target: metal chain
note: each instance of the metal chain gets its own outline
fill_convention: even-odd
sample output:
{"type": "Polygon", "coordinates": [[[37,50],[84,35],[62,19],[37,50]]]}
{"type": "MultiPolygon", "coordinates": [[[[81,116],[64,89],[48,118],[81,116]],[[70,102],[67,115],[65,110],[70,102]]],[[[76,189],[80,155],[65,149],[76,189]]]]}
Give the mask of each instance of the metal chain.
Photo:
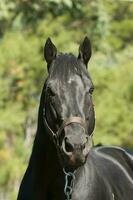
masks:
{"type": "Polygon", "coordinates": [[[71,198],[73,187],[74,180],[75,178],[75,174],[76,170],[73,172],[66,172],[64,168],[63,167],[63,171],[65,174],[65,183],[64,192],[66,196],[66,200],[73,200],[71,198]],[[70,183],[69,181],[70,179],[70,183]]]}

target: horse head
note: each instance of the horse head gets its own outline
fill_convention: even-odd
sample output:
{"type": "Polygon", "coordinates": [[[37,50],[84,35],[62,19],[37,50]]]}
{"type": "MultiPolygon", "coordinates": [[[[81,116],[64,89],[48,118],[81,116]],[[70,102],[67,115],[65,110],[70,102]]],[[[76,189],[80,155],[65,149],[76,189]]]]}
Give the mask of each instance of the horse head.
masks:
{"type": "Polygon", "coordinates": [[[92,100],[92,95],[94,88],[94,86],[87,70],[87,65],[89,60],[91,56],[91,45],[89,40],[86,36],[79,48],[79,54],[77,58],[72,54],[68,54],[58,53],[56,47],[52,42],[50,38],[48,38],[44,47],[44,56],[47,63],[48,72],[48,76],[45,85],[44,91],[45,95],[43,107],[44,124],[48,131],[48,133],[56,146],[60,161],[63,167],[67,168],[74,169],[84,164],[90,149],[92,146],[92,134],[94,129],[95,123],[95,117],[94,108],[92,100]]]}

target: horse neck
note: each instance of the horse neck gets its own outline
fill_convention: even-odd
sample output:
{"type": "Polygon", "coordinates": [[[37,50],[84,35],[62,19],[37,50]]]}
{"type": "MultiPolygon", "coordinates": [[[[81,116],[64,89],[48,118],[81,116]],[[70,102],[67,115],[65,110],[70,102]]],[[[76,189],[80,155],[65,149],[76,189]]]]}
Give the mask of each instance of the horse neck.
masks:
{"type": "Polygon", "coordinates": [[[59,159],[58,157],[56,148],[54,144],[51,140],[49,136],[48,131],[45,126],[43,120],[43,116],[44,96],[44,92],[42,92],[39,109],[38,117],[38,121],[37,132],[34,143],[33,151],[32,155],[33,154],[34,159],[38,166],[38,168],[40,163],[42,170],[46,169],[47,171],[47,173],[51,169],[53,174],[54,173],[57,174],[61,169],[60,162],[59,164],[59,159]],[[54,168],[53,166],[54,164],[54,168]]]}

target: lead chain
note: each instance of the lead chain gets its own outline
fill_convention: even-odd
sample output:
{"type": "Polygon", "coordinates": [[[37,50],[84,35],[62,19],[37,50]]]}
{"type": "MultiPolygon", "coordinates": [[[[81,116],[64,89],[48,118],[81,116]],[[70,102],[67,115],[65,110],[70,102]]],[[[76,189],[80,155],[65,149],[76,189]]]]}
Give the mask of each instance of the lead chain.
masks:
{"type": "Polygon", "coordinates": [[[65,183],[64,192],[66,196],[66,200],[72,200],[71,197],[73,188],[73,184],[75,177],[75,171],[73,172],[66,172],[64,168],[63,167],[63,171],[65,174],[65,183]],[[71,179],[70,182],[70,186],[69,183],[69,179],[71,179]]]}

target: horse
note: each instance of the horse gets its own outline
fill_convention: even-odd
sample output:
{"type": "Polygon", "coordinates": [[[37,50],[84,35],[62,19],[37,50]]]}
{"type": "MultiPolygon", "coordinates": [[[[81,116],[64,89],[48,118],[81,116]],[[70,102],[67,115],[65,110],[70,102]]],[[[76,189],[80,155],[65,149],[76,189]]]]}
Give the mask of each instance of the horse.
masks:
{"type": "Polygon", "coordinates": [[[133,200],[133,157],[122,148],[110,146],[93,146],[93,135],[95,124],[95,114],[92,96],[94,89],[94,85],[87,69],[87,66],[92,54],[90,39],[86,36],[79,46],[79,55],[77,57],[70,53],[58,53],[56,47],[53,43],[50,38],[47,39],[44,48],[44,56],[47,63],[48,75],[43,87],[40,102],[38,114],[38,125],[31,155],[28,166],[21,183],[18,195],[17,200],[84,200],[133,200]]]}

